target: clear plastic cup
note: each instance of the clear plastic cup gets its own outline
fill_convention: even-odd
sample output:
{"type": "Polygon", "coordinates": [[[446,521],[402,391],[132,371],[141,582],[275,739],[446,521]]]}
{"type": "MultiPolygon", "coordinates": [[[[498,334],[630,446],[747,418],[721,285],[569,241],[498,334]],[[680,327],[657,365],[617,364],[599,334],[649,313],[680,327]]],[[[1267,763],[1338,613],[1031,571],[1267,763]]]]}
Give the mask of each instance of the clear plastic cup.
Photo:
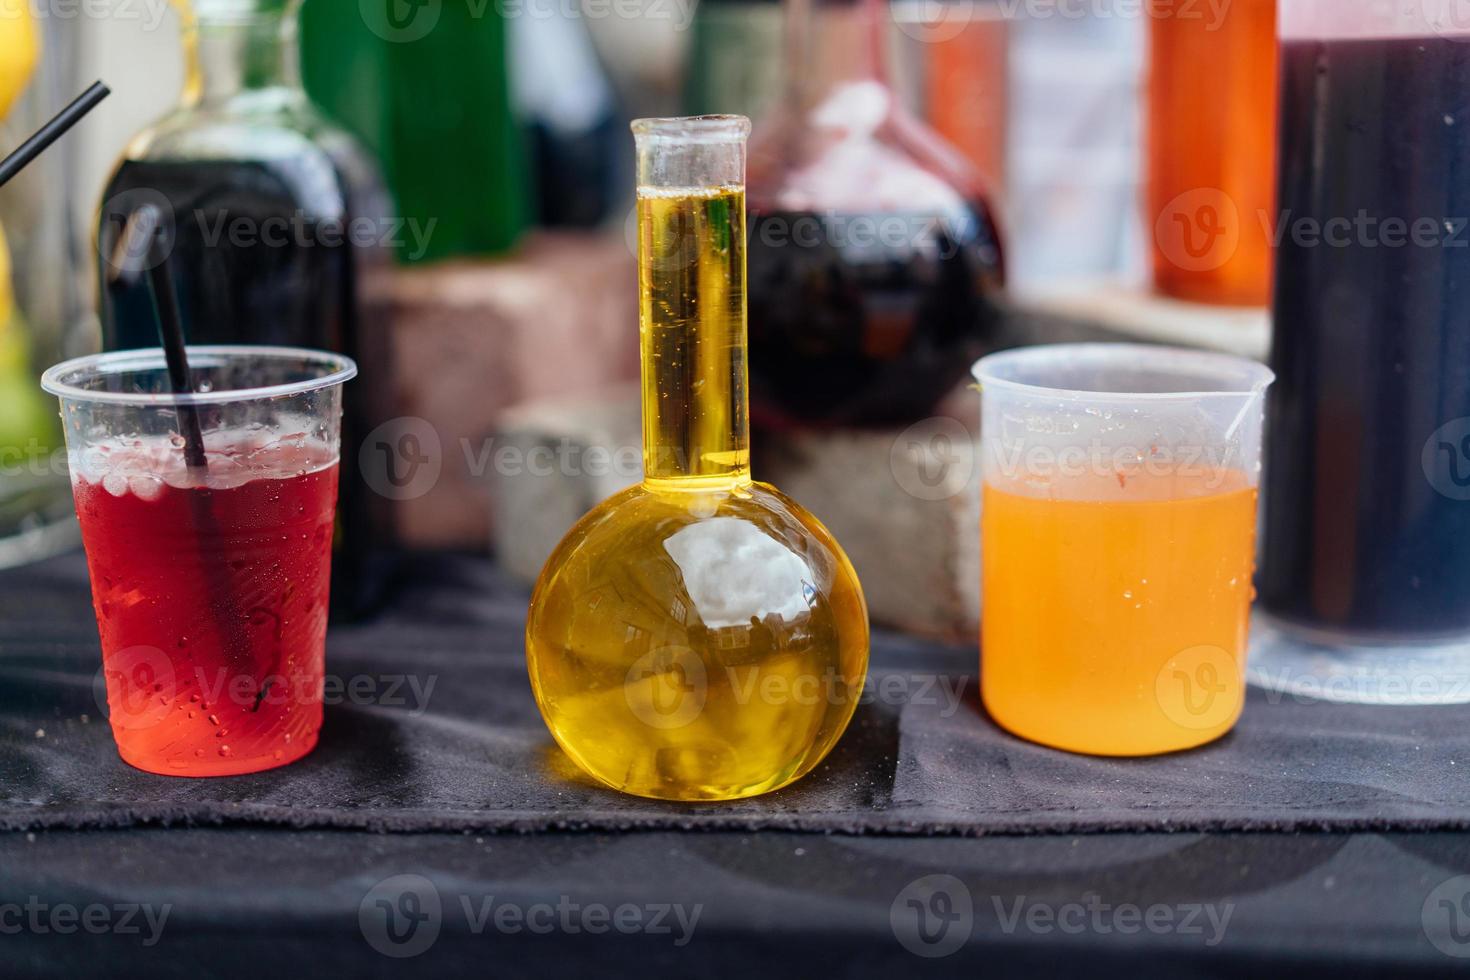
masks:
{"type": "Polygon", "coordinates": [[[1253,567],[1264,394],[1274,375],[1262,364],[1226,355],[1129,344],[1081,344],[1026,348],[985,357],[973,369],[982,391],[982,567],[981,692],[995,722],[1022,738],[1070,751],[1122,757],[1163,753],[1204,744],[1230,731],[1242,708],[1253,567]]]}
{"type": "Polygon", "coordinates": [[[161,350],[126,351],[71,360],[47,370],[41,385],[60,399],[74,497],[87,558],[102,649],[109,721],[122,759],[137,768],[166,775],[209,776],[254,772],[289,763],[312,751],[321,726],[330,559],[337,491],[342,386],[357,370],[348,357],[299,349],[260,347],[197,347],[187,350],[196,394],[174,395],[161,350]],[[206,453],[204,468],[188,465],[185,436],[190,415],[197,419],[206,453]]]}

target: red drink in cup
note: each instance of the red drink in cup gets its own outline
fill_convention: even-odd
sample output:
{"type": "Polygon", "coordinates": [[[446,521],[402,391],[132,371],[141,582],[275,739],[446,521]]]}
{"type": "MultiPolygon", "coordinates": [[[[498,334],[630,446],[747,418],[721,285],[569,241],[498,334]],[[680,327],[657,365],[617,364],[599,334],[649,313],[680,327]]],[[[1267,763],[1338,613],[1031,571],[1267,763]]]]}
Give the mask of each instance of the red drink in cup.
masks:
{"type": "Polygon", "coordinates": [[[296,759],[314,747],[320,723],[331,539],[337,487],[336,454],[298,442],[259,448],[255,465],[224,475],[213,474],[240,453],[241,442],[225,433],[208,454],[211,474],[201,486],[193,483],[176,447],[116,445],[96,472],[78,474],[73,487],[88,558],[114,725],[122,757],[140,768],[153,769],[161,758],[169,770],[189,775],[220,775],[257,770],[296,759]]]}
{"type": "Polygon", "coordinates": [[[46,373],[45,385],[62,399],[76,505],[86,549],[103,655],[110,720],[122,759],[141,769],[162,774],[202,776],[248,773],[287,764],[312,750],[321,726],[327,601],[338,473],[340,384],[353,374],[352,362],[332,355],[268,348],[193,348],[189,355],[199,395],[171,396],[161,351],[126,352],[69,362],[46,373]],[[207,453],[204,469],[187,466],[177,422],[179,408],[198,414],[207,453]]]}

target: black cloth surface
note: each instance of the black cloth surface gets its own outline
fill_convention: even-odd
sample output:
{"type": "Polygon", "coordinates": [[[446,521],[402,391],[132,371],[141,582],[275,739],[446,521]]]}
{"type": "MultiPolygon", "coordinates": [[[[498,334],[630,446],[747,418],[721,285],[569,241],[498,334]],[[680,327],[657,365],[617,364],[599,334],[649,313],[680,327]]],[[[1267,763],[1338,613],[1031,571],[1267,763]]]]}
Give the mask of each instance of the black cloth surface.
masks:
{"type": "Polygon", "coordinates": [[[81,556],[74,555],[0,575],[0,829],[122,828],[145,825],[246,825],[398,831],[681,830],[771,830],[893,835],[1063,834],[1112,831],[1453,830],[1470,827],[1470,707],[1360,708],[1273,698],[1254,690],[1236,732],[1201,750],[1153,759],[1113,760],[1078,757],[1030,745],[1005,734],[986,718],[975,697],[975,649],[944,647],[879,632],[874,637],[869,693],[841,744],[816,772],[784,791],[733,804],[671,805],[623,797],[581,778],[551,742],[532,700],[525,671],[522,634],[527,593],[480,558],[417,555],[403,567],[397,601],[371,623],[331,631],[327,671],[346,692],[329,705],[320,745],[312,755],[289,767],[250,776],[208,780],[173,779],[137,772],[118,760],[97,702],[98,647],[81,556]]]}
{"type": "Polygon", "coordinates": [[[552,833],[521,835],[399,834],[233,827],[0,833],[0,903],[32,900],[47,908],[140,903],[167,917],[155,943],[147,930],[123,935],[28,929],[0,936],[0,973],[7,977],[147,976],[149,980],[287,976],[561,978],[865,978],[952,977],[974,980],[1065,978],[1386,978],[1465,976],[1470,940],[1436,946],[1425,932],[1424,907],[1438,885],[1470,872],[1470,838],[1463,834],[1135,834],[966,838],[861,837],[775,832],[552,833]],[[565,903],[579,910],[677,903],[700,916],[687,943],[670,934],[589,933],[572,925],[547,934],[484,923],[481,912],[492,899],[497,908],[565,903]],[[932,959],[913,955],[893,923],[911,884],[933,875],[950,875],[970,898],[971,914],[954,925],[963,943],[932,959]],[[440,907],[411,956],[384,956],[374,901],[397,881],[430,882],[440,907]],[[1166,909],[1176,915],[1177,931],[1142,929],[1106,915],[1064,928],[1047,918],[1014,918],[1017,902],[1025,909],[1166,909]],[[1202,906],[1215,910],[1189,924],[1183,918],[1202,906]]]}

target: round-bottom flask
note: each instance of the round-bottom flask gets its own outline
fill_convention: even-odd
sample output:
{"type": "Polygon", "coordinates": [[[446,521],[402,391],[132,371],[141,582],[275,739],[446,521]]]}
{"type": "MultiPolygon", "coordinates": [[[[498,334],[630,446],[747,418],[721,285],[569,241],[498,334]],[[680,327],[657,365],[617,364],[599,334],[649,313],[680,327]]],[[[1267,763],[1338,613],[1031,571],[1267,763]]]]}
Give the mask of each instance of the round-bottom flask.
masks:
{"type": "Polygon", "coordinates": [[[634,795],[673,800],[732,800],[781,788],[812,770],[834,746],[854,712],[865,678],[869,639],[866,607],[856,575],[837,543],[815,518],[774,488],[751,480],[746,406],[744,153],[748,122],[739,116],[637,122],[645,480],[599,505],[574,527],[549,559],[533,594],[527,628],[528,666],[536,700],[555,739],[579,766],[602,783],[634,795]]]}

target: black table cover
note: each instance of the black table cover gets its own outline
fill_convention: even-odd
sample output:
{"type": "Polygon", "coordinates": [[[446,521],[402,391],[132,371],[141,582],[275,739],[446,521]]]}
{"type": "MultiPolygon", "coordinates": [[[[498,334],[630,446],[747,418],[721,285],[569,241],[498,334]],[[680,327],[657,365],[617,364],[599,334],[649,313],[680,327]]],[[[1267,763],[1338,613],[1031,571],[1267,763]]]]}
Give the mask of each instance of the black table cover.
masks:
{"type": "Polygon", "coordinates": [[[201,781],[148,776],[119,762],[97,704],[97,646],[80,556],[0,574],[0,828],[0,956],[0,975],[263,976],[307,969],[328,975],[669,976],[1259,976],[1271,971],[1338,977],[1462,975],[1470,954],[1470,838],[1464,777],[1467,709],[1365,709],[1253,696],[1238,731],[1214,747],[1163,759],[1122,761],[1077,758],[1026,745],[995,729],[975,703],[975,651],[876,635],[873,686],[854,726],[828,764],[791,790],[743,803],[678,808],[623,798],[586,783],[557,754],[534,711],[521,658],[525,594],[481,559],[418,555],[403,568],[398,601],[374,622],[332,632],[329,671],[343,683],[317,752],[296,766],[248,777],[201,781]],[[653,916],[677,906],[691,930],[655,928],[653,916]],[[528,926],[538,912],[554,915],[549,933],[528,926]],[[607,925],[626,906],[635,929],[607,925]],[[95,913],[97,931],[76,925],[95,913]]]}
{"type": "Polygon", "coordinates": [[[419,556],[403,568],[398,602],[372,623],[333,630],[328,644],[329,704],[320,747],[298,764],[258,775],[201,781],[172,779],[134,771],[117,759],[101,709],[98,648],[81,559],[75,556],[0,576],[0,829],[122,827],[146,824],[247,824],[387,830],[535,831],[549,829],[772,829],[874,834],[955,835],[1170,830],[1454,830],[1470,825],[1470,706],[1407,709],[1344,706],[1253,692],[1236,732],[1201,750],[1152,759],[1111,760],[1068,755],[1013,739],[987,720],[976,699],[977,654],[879,632],[874,638],[870,682],[854,723],[829,760],[806,779],[782,792],[733,804],[669,805],[620,796],[585,780],[554,747],[531,698],[522,651],[526,590],[506,581],[489,562],[465,557],[419,556]]]}

